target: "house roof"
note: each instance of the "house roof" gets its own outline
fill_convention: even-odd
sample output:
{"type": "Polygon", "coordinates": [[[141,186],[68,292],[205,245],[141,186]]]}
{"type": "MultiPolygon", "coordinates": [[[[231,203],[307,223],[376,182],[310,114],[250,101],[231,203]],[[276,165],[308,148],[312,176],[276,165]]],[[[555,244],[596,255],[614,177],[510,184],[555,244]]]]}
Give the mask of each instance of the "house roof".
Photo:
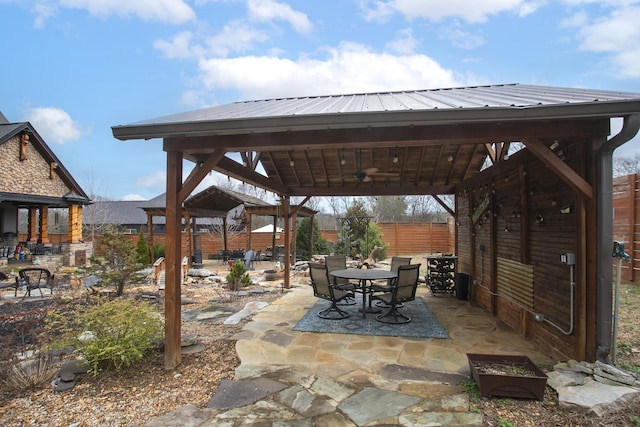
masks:
{"type": "Polygon", "coordinates": [[[535,139],[549,146],[556,140],[606,138],[609,134],[609,118],[640,113],[640,94],[621,92],[513,84],[392,92],[271,99],[241,102],[172,115],[112,128],[114,136],[122,140],[164,138],[164,151],[180,151],[183,157],[206,167],[202,174],[212,169],[282,195],[301,196],[424,194],[452,194],[457,185],[481,172],[489,163],[494,165],[504,160],[512,142],[535,139]]]}
{"type": "Polygon", "coordinates": [[[19,134],[27,132],[30,136],[30,143],[48,163],[52,162],[57,164],[56,173],[69,189],[69,192],[62,197],[54,197],[13,193],[6,192],[0,195],[0,200],[14,202],[20,205],[46,204],[52,207],[65,207],[71,205],[86,205],[91,203],[90,198],[75,180],[59,159],[29,122],[9,123],[1,112],[0,115],[0,145],[19,134]]]}

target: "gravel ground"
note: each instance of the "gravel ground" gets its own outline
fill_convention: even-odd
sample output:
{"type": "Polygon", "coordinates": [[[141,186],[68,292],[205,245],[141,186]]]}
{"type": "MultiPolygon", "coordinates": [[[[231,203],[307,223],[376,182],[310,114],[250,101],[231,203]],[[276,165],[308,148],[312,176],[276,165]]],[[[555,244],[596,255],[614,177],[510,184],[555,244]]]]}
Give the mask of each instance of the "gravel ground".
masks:
{"type": "MultiPolygon", "coordinates": [[[[182,365],[172,371],[164,370],[162,353],[158,350],[147,362],[125,370],[102,372],[96,376],[89,374],[82,375],[73,390],[63,393],[54,392],[48,381],[33,391],[13,391],[4,386],[0,392],[0,426],[125,426],[143,425],[152,418],[172,411],[187,404],[204,407],[214,394],[221,379],[231,379],[239,362],[235,352],[235,342],[230,338],[240,331],[246,320],[236,325],[225,325],[220,322],[190,322],[184,321],[182,329],[183,335],[195,334],[206,347],[206,351],[182,356],[182,365]]],[[[640,426],[640,402],[635,402],[602,418],[567,411],[558,407],[557,395],[547,386],[544,402],[493,398],[486,400],[472,398],[472,410],[482,412],[485,426],[640,426]]],[[[63,302],[59,298],[38,303],[7,304],[0,306],[0,360],[7,360],[7,354],[27,348],[36,340],[30,334],[19,332],[27,329],[35,331],[46,311],[63,302]]],[[[640,333],[637,326],[640,322],[637,308],[640,303],[640,293],[636,284],[626,288],[621,309],[620,341],[625,343],[618,360],[631,366],[640,366],[640,333]]],[[[185,285],[183,297],[193,302],[189,309],[210,305],[210,301],[221,296],[223,292],[206,287],[185,285]]],[[[272,301],[280,296],[280,291],[227,300],[224,304],[239,309],[250,300],[272,301]]],[[[128,290],[132,294],[150,290],[142,287],[128,290]]]]}
{"type": "MultiPolygon", "coordinates": [[[[235,341],[229,339],[241,330],[246,320],[234,325],[225,325],[220,321],[184,321],[182,327],[182,335],[196,335],[207,349],[199,353],[183,355],[181,364],[176,370],[165,371],[162,351],[154,352],[147,363],[143,363],[127,369],[102,372],[95,376],[90,373],[81,375],[73,389],[63,393],[54,392],[48,381],[34,391],[14,392],[3,386],[0,395],[0,426],[121,426],[142,425],[154,417],[165,414],[187,404],[204,407],[214,394],[221,379],[232,379],[239,362],[235,352],[235,341]]],[[[0,336],[4,336],[5,343],[12,339],[18,351],[22,341],[19,334],[13,334],[24,322],[33,323],[43,318],[46,311],[62,304],[61,300],[55,299],[42,302],[0,305],[0,336]]],[[[225,291],[186,285],[183,296],[193,303],[188,306],[189,310],[211,305],[210,300],[220,297],[225,291]]],[[[249,297],[239,297],[225,301],[222,305],[241,309],[248,302],[257,300],[269,302],[281,296],[279,291],[260,294],[254,294],[249,297]]],[[[141,287],[127,292],[133,294],[149,290],[141,287]]],[[[35,339],[27,336],[27,345],[35,339]]],[[[52,371],[57,374],[58,363],[52,371]]]]}

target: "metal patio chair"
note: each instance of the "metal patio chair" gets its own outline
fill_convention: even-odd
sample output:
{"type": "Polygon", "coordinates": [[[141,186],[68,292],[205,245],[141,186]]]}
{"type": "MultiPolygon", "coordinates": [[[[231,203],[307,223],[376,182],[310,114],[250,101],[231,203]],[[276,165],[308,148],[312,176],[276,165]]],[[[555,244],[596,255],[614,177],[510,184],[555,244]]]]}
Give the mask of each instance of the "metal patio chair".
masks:
{"type": "Polygon", "coordinates": [[[48,269],[33,267],[31,268],[26,268],[19,270],[18,275],[16,278],[15,291],[14,296],[17,297],[18,289],[24,287],[25,289],[25,293],[22,298],[23,299],[31,295],[31,291],[37,289],[38,289],[42,298],[44,295],[41,288],[49,288],[53,295],[54,280],[54,276],[48,269]]]}
{"type": "MultiPolygon", "coordinates": [[[[325,257],[325,263],[327,270],[330,276],[331,271],[345,269],[347,268],[346,261],[346,256],[342,255],[329,255],[325,257]]],[[[347,279],[341,278],[333,278],[334,281],[339,289],[354,292],[358,287],[347,279]]],[[[355,298],[347,297],[338,305],[352,305],[356,304],[355,298]]]]}
{"type": "Polygon", "coordinates": [[[400,303],[404,303],[415,300],[415,296],[418,284],[419,272],[420,264],[412,264],[410,265],[402,265],[398,267],[398,276],[388,292],[371,296],[372,299],[383,301],[389,308],[387,312],[376,316],[376,320],[384,323],[397,324],[401,324],[410,322],[411,318],[398,311],[400,303]]]}
{"type": "Polygon", "coordinates": [[[337,320],[346,318],[351,315],[338,307],[338,303],[348,297],[353,298],[354,294],[352,292],[339,289],[335,284],[331,283],[326,265],[317,263],[310,263],[309,268],[311,283],[314,292],[314,296],[327,300],[331,303],[330,307],[319,312],[318,316],[324,319],[328,319],[337,320]]]}

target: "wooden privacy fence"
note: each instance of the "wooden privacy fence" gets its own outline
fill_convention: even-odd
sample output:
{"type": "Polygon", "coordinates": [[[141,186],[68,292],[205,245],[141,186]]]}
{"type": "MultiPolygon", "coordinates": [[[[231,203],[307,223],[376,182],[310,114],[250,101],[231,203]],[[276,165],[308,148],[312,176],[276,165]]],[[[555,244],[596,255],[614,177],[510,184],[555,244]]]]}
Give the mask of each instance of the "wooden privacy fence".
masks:
{"type": "MultiPolygon", "coordinates": [[[[407,255],[425,253],[455,253],[455,227],[453,217],[446,223],[377,223],[381,229],[384,242],[388,244],[387,256],[407,255]]],[[[323,238],[332,242],[337,242],[338,238],[339,230],[320,230],[323,238]]]]}
{"type": "MultiPolygon", "coordinates": [[[[452,217],[447,223],[379,223],[385,243],[389,244],[387,256],[405,255],[425,253],[455,253],[455,225],[452,217]]],[[[219,234],[212,234],[201,233],[199,239],[200,249],[205,260],[211,254],[215,255],[222,247],[222,240],[219,234]]],[[[268,246],[272,246],[272,233],[252,233],[252,245],[255,250],[263,250],[268,246]]],[[[228,236],[228,250],[246,248],[246,234],[242,232],[228,236]]],[[[338,237],[339,230],[320,230],[323,238],[335,243],[338,237]]],[[[154,244],[164,245],[164,234],[154,234],[154,244]]],[[[187,241],[185,233],[182,233],[182,254],[187,254],[187,241]]],[[[276,241],[276,245],[282,245],[284,241],[284,233],[281,233],[276,241]]],[[[138,235],[130,235],[129,237],[134,244],[138,241],[138,235]]]]}
{"type": "MultiPolygon", "coordinates": [[[[625,246],[625,252],[631,257],[630,261],[622,261],[622,273],[621,278],[623,282],[637,282],[640,278],[640,174],[634,174],[614,179],[613,197],[614,219],[614,240],[623,242],[625,246]]],[[[614,259],[614,268],[617,264],[617,260],[614,259]]],[[[614,280],[616,276],[616,270],[614,270],[614,280]]],[[[613,250],[613,241],[610,246],[613,250]]]]}

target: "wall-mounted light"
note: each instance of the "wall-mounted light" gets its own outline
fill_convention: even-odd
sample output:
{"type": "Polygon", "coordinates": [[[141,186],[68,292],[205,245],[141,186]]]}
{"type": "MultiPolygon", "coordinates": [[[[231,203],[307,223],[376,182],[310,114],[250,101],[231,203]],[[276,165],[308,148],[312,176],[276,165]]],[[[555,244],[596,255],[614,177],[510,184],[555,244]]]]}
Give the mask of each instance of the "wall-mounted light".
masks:
{"type": "Polygon", "coordinates": [[[394,157],[393,155],[392,161],[395,165],[396,164],[399,162],[399,158],[397,152],[397,148],[395,153],[394,151],[394,157]]]}
{"type": "Polygon", "coordinates": [[[449,162],[452,162],[454,158],[453,157],[452,153],[450,152],[447,158],[448,163],[449,162]]]}
{"type": "Polygon", "coordinates": [[[295,166],[295,163],[293,159],[291,159],[289,163],[290,166],[293,167],[295,166]]]}
{"type": "Polygon", "coordinates": [[[343,167],[346,163],[346,160],[344,156],[344,152],[343,151],[341,156],[340,163],[343,167]]]}

